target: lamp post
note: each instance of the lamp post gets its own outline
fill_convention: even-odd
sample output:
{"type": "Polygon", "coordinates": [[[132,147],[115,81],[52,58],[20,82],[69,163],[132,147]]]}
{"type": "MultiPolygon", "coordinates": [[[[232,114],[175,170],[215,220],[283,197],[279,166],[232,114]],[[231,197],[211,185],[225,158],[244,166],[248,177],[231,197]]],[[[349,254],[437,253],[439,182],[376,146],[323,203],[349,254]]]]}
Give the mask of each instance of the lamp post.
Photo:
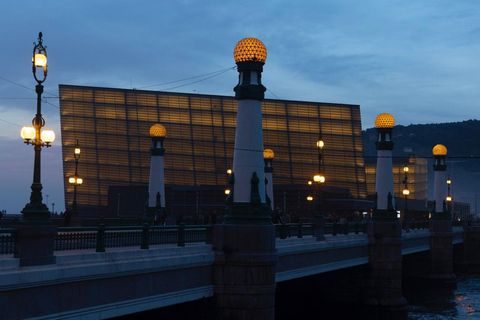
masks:
{"type": "Polygon", "coordinates": [[[409,232],[409,225],[408,206],[408,197],[410,193],[410,192],[408,188],[408,182],[407,173],[409,170],[408,166],[406,164],[403,169],[405,176],[404,180],[402,181],[404,184],[404,188],[402,192],[405,198],[404,218],[404,223],[406,231],[409,232]]]}
{"type": "Polygon", "coordinates": [[[447,203],[447,210],[451,215],[451,212],[453,208],[451,207],[452,199],[451,194],[450,196],[450,191],[451,181],[448,175],[447,182],[447,195],[446,199],[447,203]]]}
{"type": "Polygon", "coordinates": [[[28,266],[52,264],[56,263],[56,258],[53,254],[54,250],[54,239],[57,233],[57,227],[50,222],[50,213],[48,207],[43,203],[41,177],[41,151],[43,147],[50,147],[55,138],[55,133],[51,130],[42,130],[45,125],[45,121],[42,116],[41,109],[41,96],[43,92],[43,87],[42,83],[46,80],[47,74],[47,56],[46,49],[43,45],[42,34],[40,31],[38,39],[38,44],[34,43],[32,62],[32,70],[34,78],[37,82],[36,88],[37,98],[37,107],[36,114],[32,121],[32,126],[26,126],[21,129],[21,136],[26,144],[34,146],[34,159],[33,182],[31,186],[31,190],[30,202],[26,204],[22,211],[22,219],[17,227],[16,249],[14,255],[15,258],[19,258],[19,267],[28,266]],[[37,77],[37,68],[43,68],[43,77],[37,77]]]}
{"type": "Polygon", "coordinates": [[[316,144],[318,151],[318,173],[313,178],[314,182],[317,183],[316,205],[315,218],[314,216],[315,224],[315,236],[318,241],[325,240],[324,231],[325,223],[322,211],[321,212],[322,200],[323,196],[321,186],[325,181],[325,177],[326,176],[322,175],[323,170],[323,151],[324,143],[320,136],[316,144]]]}
{"type": "Polygon", "coordinates": [[[77,186],[81,185],[83,183],[83,179],[79,177],[78,176],[78,161],[80,157],[81,153],[80,145],[79,144],[78,139],[74,149],[75,169],[74,177],[69,178],[69,183],[73,185],[74,187],[74,196],[72,205],[73,215],[78,215],[77,200],[77,186]]]}
{"type": "Polygon", "coordinates": [[[35,116],[32,121],[32,126],[23,127],[21,131],[21,136],[27,145],[33,145],[35,154],[34,161],[34,167],[33,182],[31,188],[30,202],[26,205],[22,211],[23,216],[21,221],[27,221],[35,223],[49,223],[49,212],[48,208],[42,201],[41,166],[41,153],[42,147],[50,147],[55,138],[55,133],[51,130],[41,130],[45,125],[45,121],[42,116],[41,111],[41,96],[43,92],[43,87],[42,83],[46,80],[47,74],[47,58],[46,47],[43,46],[42,34],[40,31],[38,39],[38,44],[34,43],[32,63],[32,70],[34,78],[37,82],[36,88],[37,98],[37,111],[35,116]],[[43,77],[37,77],[37,68],[43,68],[43,77]]]}

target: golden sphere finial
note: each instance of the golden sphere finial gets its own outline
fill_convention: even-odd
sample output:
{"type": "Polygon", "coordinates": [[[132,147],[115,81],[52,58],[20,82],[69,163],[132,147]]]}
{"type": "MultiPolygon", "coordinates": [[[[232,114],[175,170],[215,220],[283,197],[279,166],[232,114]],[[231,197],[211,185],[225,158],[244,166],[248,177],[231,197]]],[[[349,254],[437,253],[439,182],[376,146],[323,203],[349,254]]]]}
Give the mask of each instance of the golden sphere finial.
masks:
{"type": "Polygon", "coordinates": [[[447,149],[444,145],[440,144],[438,144],[433,148],[432,152],[434,156],[446,156],[447,154],[447,149]]]}
{"type": "Polygon", "coordinates": [[[387,113],[382,113],[378,115],[375,120],[375,127],[377,128],[381,128],[390,129],[394,127],[395,123],[394,117],[391,114],[387,113]]]}
{"type": "Polygon", "coordinates": [[[247,37],[238,42],[234,49],[234,56],[236,63],[249,61],[254,62],[258,62],[265,63],[267,56],[267,51],[265,45],[259,40],[255,38],[251,37],[247,37]]]}
{"type": "Polygon", "coordinates": [[[150,128],[149,132],[151,137],[166,137],[166,130],[164,126],[160,124],[155,124],[150,128]]]}
{"type": "Polygon", "coordinates": [[[273,150],[269,149],[265,149],[263,155],[264,153],[264,159],[272,159],[274,158],[274,154],[273,150]]]}

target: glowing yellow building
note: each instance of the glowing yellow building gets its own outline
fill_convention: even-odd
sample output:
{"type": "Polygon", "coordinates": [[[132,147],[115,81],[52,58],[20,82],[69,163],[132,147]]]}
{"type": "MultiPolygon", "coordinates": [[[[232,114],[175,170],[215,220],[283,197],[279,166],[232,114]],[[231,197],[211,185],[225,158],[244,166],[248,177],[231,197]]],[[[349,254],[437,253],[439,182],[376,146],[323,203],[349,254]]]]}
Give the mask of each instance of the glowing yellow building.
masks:
{"type": "MultiPolygon", "coordinates": [[[[237,102],[234,97],[222,96],[61,85],[59,86],[65,197],[67,207],[73,200],[73,188],[67,181],[74,173],[73,149],[78,139],[82,147],[82,159],[78,168],[85,182],[77,188],[78,204],[82,216],[87,212],[99,214],[108,206],[108,189],[115,186],[148,186],[150,159],[150,126],[160,122],[169,132],[164,144],[166,150],[164,159],[166,188],[174,187],[226,186],[226,172],[232,165],[234,146],[237,102]]],[[[326,186],[349,189],[352,197],[363,198],[367,196],[361,129],[360,106],[354,105],[265,99],[262,103],[264,148],[272,149],[275,154],[274,186],[306,186],[318,169],[317,149],[316,145],[320,132],[325,145],[323,149],[325,165],[326,186]]],[[[178,200],[169,198],[167,190],[167,208],[178,200]]]]}

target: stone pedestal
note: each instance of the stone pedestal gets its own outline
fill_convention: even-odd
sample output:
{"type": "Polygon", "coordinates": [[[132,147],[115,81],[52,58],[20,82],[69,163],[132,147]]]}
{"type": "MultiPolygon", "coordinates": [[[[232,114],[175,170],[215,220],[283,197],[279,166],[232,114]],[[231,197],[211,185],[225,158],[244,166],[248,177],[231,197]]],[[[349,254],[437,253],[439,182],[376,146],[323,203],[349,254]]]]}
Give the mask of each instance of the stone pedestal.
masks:
{"type": "Polygon", "coordinates": [[[18,225],[16,227],[18,231],[16,241],[16,250],[14,257],[19,259],[21,267],[26,266],[31,266],[52,264],[56,264],[56,258],[53,254],[54,250],[54,239],[57,233],[57,226],[51,225],[18,225]]]}
{"type": "Polygon", "coordinates": [[[223,319],[247,320],[262,319],[275,319],[275,265],[278,260],[278,256],[275,246],[275,227],[271,225],[214,225],[214,242],[215,262],[213,270],[213,279],[215,287],[215,296],[218,318],[223,319]]]}
{"type": "Polygon", "coordinates": [[[457,286],[456,276],[453,272],[453,247],[452,240],[453,236],[452,229],[452,223],[450,219],[440,219],[438,220],[432,219],[429,224],[430,232],[430,271],[426,278],[431,281],[432,285],[447,289],[455,289],[457,286]]]}
{"type": "Polygon", "coordinates": [[[406,299],[402,295],[402,226],[400,222],[396,221],[373,221],[367,223],[367,231],[369,238],[369,254],[370,258],[369,265],[369,269],[366,287],[366,293],[364,303],[369,306],[376,307],[384,314],[390,314],[394,313],[406,315],[405,307],[407,303],[406,299]]]}

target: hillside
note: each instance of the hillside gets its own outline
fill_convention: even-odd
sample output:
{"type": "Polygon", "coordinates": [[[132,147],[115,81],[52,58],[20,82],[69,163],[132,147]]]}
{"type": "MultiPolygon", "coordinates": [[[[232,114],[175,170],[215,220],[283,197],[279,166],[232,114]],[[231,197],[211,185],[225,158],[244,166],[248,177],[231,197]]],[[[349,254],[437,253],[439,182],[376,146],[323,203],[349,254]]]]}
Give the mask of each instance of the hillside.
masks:
{"type": "MultiPolygon", "coordinates": [[[[448,150],[447,161],[460,161],[457,166],[471,172],[477,172],[479,169],[480,160],[476,158],[480,156],[480,124],[480,120],[468,120],[468,121],[449,123],[400,126],[395,126],[393,133],[393,140],[395,143],[393,154],[397,157],[406,156],[409,154],[414,154],[421,157],[432,157],[432,149],[437,144],[442,144],[446,146],[448,150]]],[[[362,132],[363,136],[364,153],[367,157],[376,155],[375,142],[377,138],[376,128],[371,128],[362,132]]]]}

